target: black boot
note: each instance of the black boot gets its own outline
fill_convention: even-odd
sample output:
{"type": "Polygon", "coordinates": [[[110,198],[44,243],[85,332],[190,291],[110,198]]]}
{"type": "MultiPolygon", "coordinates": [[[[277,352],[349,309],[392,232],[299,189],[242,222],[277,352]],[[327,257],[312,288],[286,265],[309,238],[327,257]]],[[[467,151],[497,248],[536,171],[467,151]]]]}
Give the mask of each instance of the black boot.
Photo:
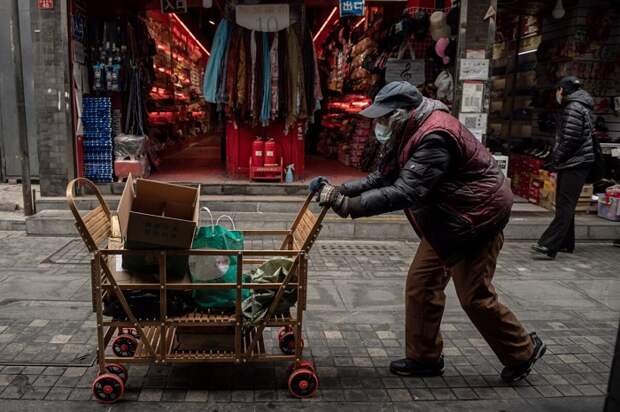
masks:
{"type": "Polygon", "coordinates": [[[412,359],[406,358],[394,361],[390,363],[390,371],[394,374],[402,376],[428,377],[435,376],[441,376],[444,371],[444,359],[442,355],[437,362],[433,364],[420,363],[412,359]]]}
{"type": "Polygon", "coordinates": [[[557,254],[557,252],[552,252],[549,248],[536,244],[531,247],[531,248],[534,253],[534,259],[550,260],[554,260],[557,254]]]}
{"type": "Polygon", "coordinates": [[[512,367],[506,367],[502,370],[501,375],[502,380],[507,383],[514,383],[527,377],[535,363],[539,359],[546,353],[546,346],[540,338],[534,332],[529,335],[533,341],[534,347],[533,353],[529,360],[519,365],[512,367]]]}

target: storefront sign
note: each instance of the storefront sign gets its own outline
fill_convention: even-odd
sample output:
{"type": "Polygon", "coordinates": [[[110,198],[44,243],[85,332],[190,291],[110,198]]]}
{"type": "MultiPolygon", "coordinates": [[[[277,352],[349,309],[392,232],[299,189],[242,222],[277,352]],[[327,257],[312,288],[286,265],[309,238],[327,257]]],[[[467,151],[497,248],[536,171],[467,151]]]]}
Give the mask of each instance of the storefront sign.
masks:
{"type": "Polygon", "coordinates": [[[487,127],[487,113],[460,113],[459,116],[459,121],[480,141],[482,141],[482,136],[486,133],[487,127]]]}
{"type": "Polygon", "coordinates": [[[482,82],[466,81],[463,85],[461,112],[466,113],[477,113],[482,112],[483,99],[484,85],[482,82]]]}
{"type": "Polygon", "coordinates": [[[187,0],[161,0],[161,9],[162,13],[183,13],[187,12],[187,0]]]}
{"type": "Polygon", "coordinates": [[[340,17],[355,16],[364,16],[365,12],[365,0],[340,0],[340,17]]]}
{"type": "Polygon", "coordinates": [[[52,0],[38,0],[37,6],[38,4],[38,9],[47,9],[49,10],[54,9],[54,1],[52,0]]]}
{"type": "Polygon", "coordinates": [[[290,17],[290,8],[289,4],[266,4],[262,5],[236,5],[236,23],[241,26],[247,29],[263,32],[276,32],[285,29],[290,26],[291,22],[290,17]]]}
{"type": "Polygon", "coordinates": [[[504,176],[508,176],[508,171],[509,157],[504,155],[494,155],[494,157],[501,171],[503,172],[504,176]]]}
{"type": "Polygon", "coordinates": [[[406,81],[416,86],[419,85],[424,84],[425,80],[425,60],[405,60],[392,58],[387,60],[386,67],[386,81],[387,83],[395,81],[406,81]]]}
{"type": "Polygon", "coordinates": [[[460,80],[487,80],[489,73],[489,59],[462,59],[460,63],[460,80]]]}

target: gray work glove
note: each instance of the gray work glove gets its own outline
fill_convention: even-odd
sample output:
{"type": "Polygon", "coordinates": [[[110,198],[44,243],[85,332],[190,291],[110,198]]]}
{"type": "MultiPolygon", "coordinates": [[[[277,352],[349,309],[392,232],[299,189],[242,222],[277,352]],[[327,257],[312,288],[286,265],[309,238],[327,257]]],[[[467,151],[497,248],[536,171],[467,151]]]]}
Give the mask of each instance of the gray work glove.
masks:
{"type": "Polygon", "coordinates": [[[345,218],[349,216],[349,198],[341,194],[337,187],[330,184],[324,184],[320,192],[318,197],[320,206],[327,206],[331,207],[333,211],[341,217],[345,218]]]}

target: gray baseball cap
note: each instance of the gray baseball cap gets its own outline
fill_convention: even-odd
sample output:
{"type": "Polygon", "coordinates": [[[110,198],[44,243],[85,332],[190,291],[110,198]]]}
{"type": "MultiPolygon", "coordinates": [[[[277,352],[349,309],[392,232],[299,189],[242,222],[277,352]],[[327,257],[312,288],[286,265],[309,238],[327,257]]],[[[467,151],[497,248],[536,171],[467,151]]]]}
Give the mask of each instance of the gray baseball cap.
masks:
{"type": "Polygon", "coordinates": [[[373,119],[382,117],[395,110],[405,108],[409,109],[418,107],[422,102],[423,96],[416,87],[405,81],[396,81],[388,84],[382,88],[376,96],[372,105],[358,113],[362,116],[373,119]]]}

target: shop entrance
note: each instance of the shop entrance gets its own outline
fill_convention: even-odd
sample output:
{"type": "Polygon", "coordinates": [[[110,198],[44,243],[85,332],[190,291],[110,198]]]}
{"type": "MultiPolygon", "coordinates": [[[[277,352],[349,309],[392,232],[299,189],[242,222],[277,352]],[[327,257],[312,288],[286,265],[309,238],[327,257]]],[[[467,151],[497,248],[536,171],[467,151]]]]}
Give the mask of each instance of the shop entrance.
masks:
{"type": "Polygon", "coordinates": [[[163,13],[160,1],[147,0],[132,2],[111,0],[104,3],[73,0],[70,7],[72,34],[71,39],[77,174],[102,183],[124,179],[129,173],[160,180],[189,183],[258,182],[304,182],[316,175],[327,175],[336,183],[366,175],[375,168],[380,145],[373,136],[373,123],[356,114],[370,104],[372,98],[387,81],[410,80],[427,95],[452,105],[458,4],[444,1],[427,5],[419,1],[374,3],[365,7],[362,15],[342,16],[336,5],[321,1],[275,2],[269,6],[217,0],[207,9],[199,1],[188,1],[188,13],[163,13]]]}
{"type": "Polygon", "coordinates": [[[513,193],[551,211],[555,208],[556,174],[544,169],[552,159],[556,135],[560,132],[562,107],[556,100],[556,91],[559,81],[566,76],[576,76],[591,100],[592,124],[595,136],[601,144],[606,166],[605,178],[593,185],[585,185],[577,207],[577,211],[597,210],[591,195],[604,193],[606,188],[620,179],[620,161],[614,154],[620,147],[620,123],[618,115],[618,97],[620,93],[618,82],[620,55],[620,27],[617,23],[619,10],[605,1],[589,1],[551,2],[522,1],[518,2],[499,2],[496,39],[494,47],[492,87],[487,144],[493,152],[507,154],[513,193]]]}

